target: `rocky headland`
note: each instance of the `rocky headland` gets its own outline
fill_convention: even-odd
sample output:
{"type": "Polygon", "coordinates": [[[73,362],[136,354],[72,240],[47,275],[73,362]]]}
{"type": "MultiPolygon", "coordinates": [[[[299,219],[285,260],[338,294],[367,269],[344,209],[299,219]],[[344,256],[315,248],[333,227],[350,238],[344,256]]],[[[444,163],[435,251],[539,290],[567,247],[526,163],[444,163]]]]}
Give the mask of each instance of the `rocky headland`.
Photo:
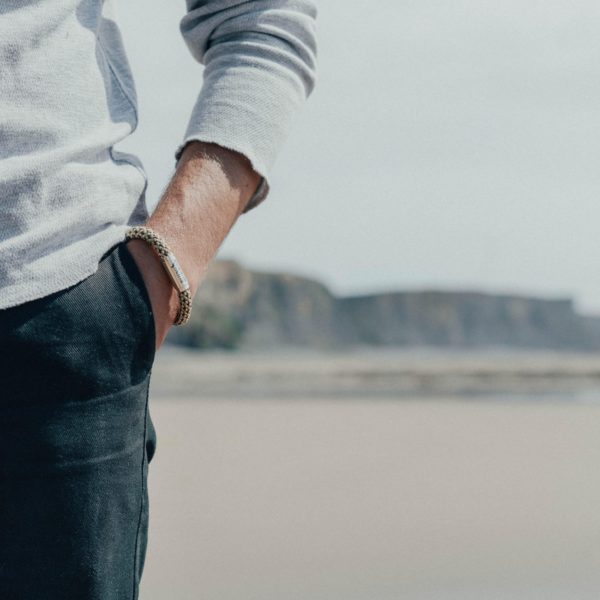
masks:
{"type": "Polygon", "coordinates": [[[279,347],[300,347],[320,349],[341,349],[349,347],[400,347],[423,346],[462,348],[498,347],[595,351],[600,349],[600,318],[578,314],[571,299],[545,299],[512,295],[499,295],[469,291],[394,291],[356,296],[336,297],[320,282],[292,274],[259,272],[247,269],[235,261],[215,260],[195,297],[191,323],[183,327],[172,327],[168,337],[170,343],[198,348],[249,349],[271,349],[279,347]]]}

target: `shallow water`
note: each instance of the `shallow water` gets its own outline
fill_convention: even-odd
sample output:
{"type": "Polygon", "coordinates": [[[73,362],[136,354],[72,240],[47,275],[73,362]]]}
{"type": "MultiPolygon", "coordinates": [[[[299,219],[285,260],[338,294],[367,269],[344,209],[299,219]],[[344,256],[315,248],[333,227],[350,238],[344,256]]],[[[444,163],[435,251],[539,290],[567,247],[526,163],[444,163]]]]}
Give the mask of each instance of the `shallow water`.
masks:
{"type": "MultiPolygon", "coordinates": [[[[345,402],[327,397],[247,398],[203,395],[200,389],[197,397],[170,398],[162,392],[152,398],[152,414],[158,433],[158,449],[150,471],[151,528],[141,599],[265,600],[471,600],[586,600],[600,597],[600,406],[594,403],[464,401],[439,397],[374,403],[369,397],[345,402]]],[[[156,378],[165,378],[159,366],[156,378]]]]}

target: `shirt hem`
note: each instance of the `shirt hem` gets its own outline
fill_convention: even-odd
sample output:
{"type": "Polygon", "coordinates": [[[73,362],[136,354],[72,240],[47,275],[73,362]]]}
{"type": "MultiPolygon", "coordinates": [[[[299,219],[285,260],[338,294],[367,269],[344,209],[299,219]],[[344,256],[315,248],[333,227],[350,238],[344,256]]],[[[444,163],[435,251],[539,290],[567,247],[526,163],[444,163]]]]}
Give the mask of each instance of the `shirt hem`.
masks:
{"type": "Polygon", "coordinates": [[[74,286],[95,273],[99,267],[100,260],[105,253],[120,242],[125,240],[125,232],[131,225],[118,225],[109,230],[110,235],[106,235],[102,238],[91,242],[91,251],[83,256],[78,252],[73,260],[67,262],[63,260],[59,271],[41,276],[39,281],[32,282],[31,277],[0,290],[0,310],[7,310],[46,297],[74,286]]]}

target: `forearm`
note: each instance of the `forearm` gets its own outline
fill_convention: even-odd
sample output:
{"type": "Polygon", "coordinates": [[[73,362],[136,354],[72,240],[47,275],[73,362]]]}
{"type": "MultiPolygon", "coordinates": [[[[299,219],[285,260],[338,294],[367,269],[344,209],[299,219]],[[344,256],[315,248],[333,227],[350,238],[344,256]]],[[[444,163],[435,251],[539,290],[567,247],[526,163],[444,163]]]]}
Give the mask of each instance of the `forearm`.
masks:
{"type": "Polygon", "coordinates": [[[165,238],[179,261],[190,283],[191,292],[194,296],[208,265],[258,185],[260,178],[253,170],[248,160],[242,155],[214,144],[193,141],[186,146],[175,172],[158,205],[146,224],[165,238]]]}
{"type": "MultiPolygon", "coordinates": [[[[212,259],[254,192],[261,178],[253,169],[248,160],[242,155],[214,144],[192,141],[185,147],[173,176],[154,211],[145,224],[164,238],[178,260],[190,284],[190,293],[194,296],[212,259]]],[[[166,273],[147,244],[140,240],[131,240],[128,246],[140,265],[154,303],[155,313],[169,315],[169,322],[173,323],[179,303],[176,290],[171,284],[166,273]]],[[[159,337],[165,337],[165,329],[159,332],[159,337]]]]}

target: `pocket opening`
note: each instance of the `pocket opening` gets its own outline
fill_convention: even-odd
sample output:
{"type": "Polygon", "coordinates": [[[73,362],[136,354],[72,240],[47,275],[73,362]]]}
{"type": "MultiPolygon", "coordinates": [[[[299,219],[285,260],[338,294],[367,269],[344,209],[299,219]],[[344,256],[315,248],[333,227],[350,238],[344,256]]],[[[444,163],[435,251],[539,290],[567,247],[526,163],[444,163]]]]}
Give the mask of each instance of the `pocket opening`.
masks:
{"type": "Polygon", "coordinates": [[[147,320],[145,334],[148,337],[147,342],[150,346],[151,363],[154,360],[156,351],[156,324],[150,296],[141,272],[136,262],[127,247],[127,240],[123,240],[117,246],[116,253],[129,282],[138,289],[137,295],[131,293],[132,289],[128,287],[128,293],[137,297],[132,300],[132,306],[142,309],[147,320]],[[139,302],[135,302],[136,299],[141,300],[143,307],[140,307],[139,302]]]}

